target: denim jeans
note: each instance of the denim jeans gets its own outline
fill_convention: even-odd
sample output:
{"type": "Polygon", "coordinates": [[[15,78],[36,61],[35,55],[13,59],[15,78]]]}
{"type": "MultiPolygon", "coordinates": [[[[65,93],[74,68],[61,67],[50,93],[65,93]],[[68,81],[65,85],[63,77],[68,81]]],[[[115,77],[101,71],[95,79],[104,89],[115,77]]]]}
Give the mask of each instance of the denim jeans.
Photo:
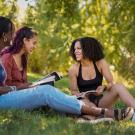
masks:
{"type": "Polygon", "coordinates": [[[6,94],[1,95],[0,98],[0,109],[8,109],[12,108],[19,109],[30,109],[37,108],[42,106],[46,106],[46,105],[58,111],[63,112],[75,114],[81,114],[81,108],[82,106],[78,99],[74,96],[70,96],[62,92],[56,88],[53,87],[49,85],[43,85],[41,86],[37,86],[33,88],[30,88],[18,91],[13,91],[6,94]]]}

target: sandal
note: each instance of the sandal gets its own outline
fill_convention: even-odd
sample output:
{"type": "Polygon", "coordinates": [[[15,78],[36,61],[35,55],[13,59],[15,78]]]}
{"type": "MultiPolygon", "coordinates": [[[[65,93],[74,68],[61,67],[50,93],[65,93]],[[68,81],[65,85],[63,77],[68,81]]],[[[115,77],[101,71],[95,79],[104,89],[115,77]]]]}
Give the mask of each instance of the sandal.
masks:
{"type": "Polygon", "coordinates": [[[127,120],[131,119],[134,113],[134,109],[132,107],[128,107],[124,109],[115,109],[114,112],[114,116],[115,120],[119,121],[120,120],[127,120]]]}

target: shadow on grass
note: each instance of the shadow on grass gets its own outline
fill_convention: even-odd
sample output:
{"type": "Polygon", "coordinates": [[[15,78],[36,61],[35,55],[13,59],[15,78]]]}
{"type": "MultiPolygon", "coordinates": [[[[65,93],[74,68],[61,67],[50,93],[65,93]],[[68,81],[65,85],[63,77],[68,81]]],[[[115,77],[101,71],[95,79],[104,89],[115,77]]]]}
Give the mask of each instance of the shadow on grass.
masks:
{"type": "MultiPolygon", "coordinates": [[[[58,113],[51,109],[47,107],[43,108],[35,109],[33,111],[17,110],[0,110],[0,135],[51,135],[91,135],[116,135],[130,135],[135,133],[135,124],[130,121],[115,122],[111,124],[107,125],[102,123],[100,124],[93,125],[85,123],[82,124],[76,123],[76,120],[65,116],[58,113]]],[[[59,81],[54,85],[57,87],[61,89],[65,92],[65,91],[69,86],[68,80],[67,78],[63,78],[63,79],[59,81]]],[[[34,81],[41,78],[42,76],[33,74],[29,74],[29,79],[30,81],[34,81]]],[[[120,108],[124,106],[123,105],[119,100],[116,105],[116,107],[120,108]]],[[[135,88],[131,88],[133,89],[129,89],[129,90],[135,97],[135,88]]]]}

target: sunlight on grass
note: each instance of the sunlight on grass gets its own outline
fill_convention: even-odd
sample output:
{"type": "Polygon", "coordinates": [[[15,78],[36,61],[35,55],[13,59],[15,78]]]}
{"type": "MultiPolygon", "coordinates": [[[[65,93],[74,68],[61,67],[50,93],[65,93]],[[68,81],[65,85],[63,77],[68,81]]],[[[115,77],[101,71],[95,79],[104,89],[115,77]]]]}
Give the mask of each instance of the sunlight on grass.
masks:
{"type": "Polygon", "coordinates": [[[28,76],[28,80],[31,82],[35,81],[43,77],[43,75],[33,73],[29,73],[27,74],[28,76]]]}
{"type": "MultiPolygon", "coordinates": [[[[76,119],[70,117],[66,117],[66,115],[57,112],[47,107],[43,108],[40,108],[36,110],[31,111],[19,110],[1,110],[0,113],[0,135],[16,134],[17,135],[53,135],[51,134],[58,135],[90,135],[88,134],[95,135],[125,135],[130,135],[135,133],[135,123],[128,121],[114,122],[110,124],[104,124],[102,123],[94,125],[86,123],[81,124],[76,122],[76,119]]],[[[69,93],[69,81],[67,77],[63,77],[61,80],[55,83],[55,86],[66,93],[69,93]]],[[[29,73],[28,74],[29,81],[34,81],[43,77],[42,75],[29,73]]],[[[116,104],[116,108],[121,108],[125,105],[120,101],[119,100],[116,104]]],[[[128,90],[135,96],[135,88],[132,88],[128,90]]]]}

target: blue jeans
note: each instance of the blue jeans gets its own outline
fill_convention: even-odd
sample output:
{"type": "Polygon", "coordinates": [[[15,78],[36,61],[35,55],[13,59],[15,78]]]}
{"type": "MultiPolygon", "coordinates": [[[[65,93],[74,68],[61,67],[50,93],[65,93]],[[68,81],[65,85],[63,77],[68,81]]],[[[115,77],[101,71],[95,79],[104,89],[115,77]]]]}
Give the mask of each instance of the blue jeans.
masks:
{"type": "Polygon", "coordinates": [[[37,108],[42,106],[46,106],[46,105],[58,111],[63,112],[75,114],[81,114],[81,109],[82,105],[81,104],[77,99],[75,96],[70,96],[53,87],[49,85],[41,85],[43,86],[38,86],[33,88],[25,89],[23,90],[10,92],[6,94],[1,95],[0,98],[0,109],[8,109],[12,108],[21,109],[30,109],[37,108]]]}

